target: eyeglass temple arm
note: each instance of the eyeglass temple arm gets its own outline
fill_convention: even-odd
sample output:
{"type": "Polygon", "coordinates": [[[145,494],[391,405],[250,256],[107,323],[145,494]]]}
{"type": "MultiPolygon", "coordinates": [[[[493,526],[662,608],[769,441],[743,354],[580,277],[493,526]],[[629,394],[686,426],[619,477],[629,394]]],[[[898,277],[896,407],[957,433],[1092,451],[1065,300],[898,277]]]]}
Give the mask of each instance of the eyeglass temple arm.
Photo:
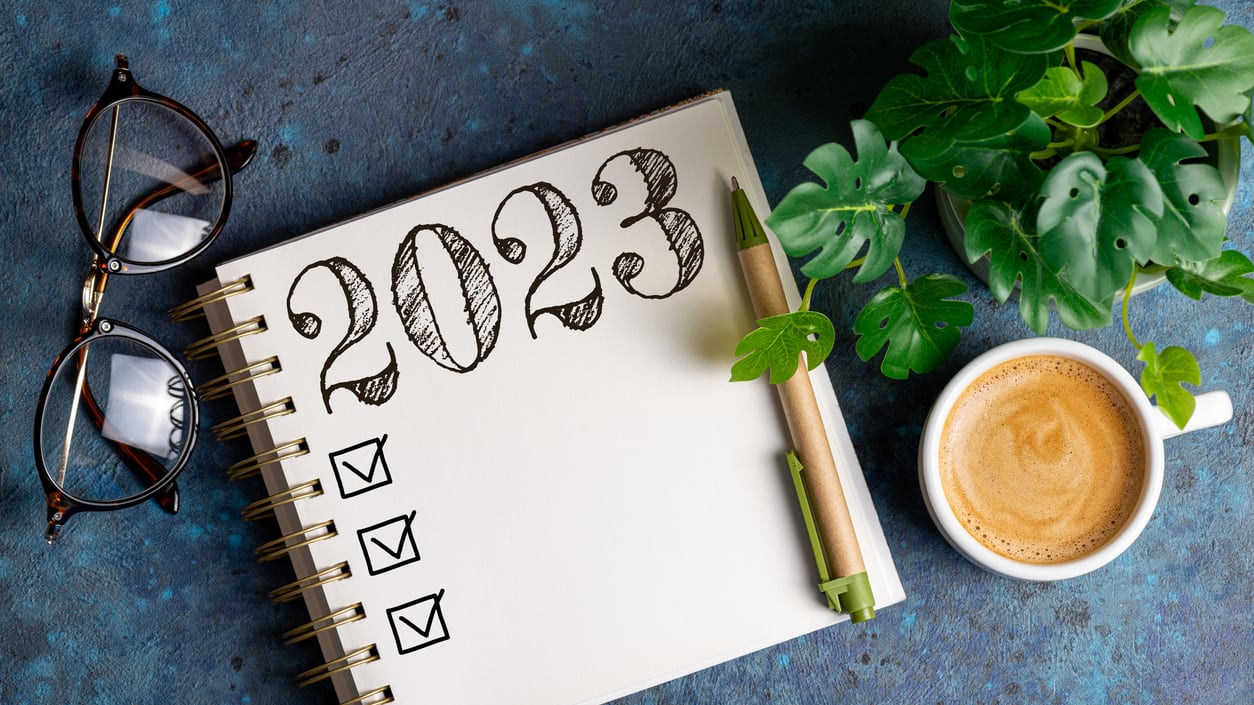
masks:
{"type": "MultiPolygon", "coordinates": [[[[198,183],[211,183],[222,178],[217,162],[215,162],[186,177],[142,197],[136,203],[129,207],[109,242],[105,243],[101,240],[109,252],[117,252],[126,231],[138,211],[181,191],[188,180],[194,180],[198,183]]],[[[102,267],[95,267],[95,277],[91,284],[91,294],[85,294],[84,314],[79,334],[85,334],[91,327],[108,282],[108,271],[102,267]]],[[[249,139],[240,141],[224,150],[227,167],[232,174],[237,173],[248,165],[256,153],[258,145],[258,141],[249,139]]]]}
{"type": "Polygon", "coordinates": [[[258,148],[258,144],[257,140],[247,139],[239,142],[225,149],[224,153],[226,157],[228,168],[232,174],[237,173],[243,169],[250,163],[258,148]]]}
{"type": "MultiPolygon", "coordinates": [[[[110,252],[118,252],[124,233],[137,212],[177,193],[187,190],[191,185],[212,183],[221,179],[221,171],[216,161],[199,170],[142,197],[133,205],[128,208],[110,242],[105,245],[110,252]]],[[[227,148],[223,152],[228,170],[233,174],[239,172],[249,164],[256,153],[258,145],[256,140],[244,140],[227,148]]]]}
{"type": "Polygon", "coordinates": [[[45,531],[45,539],[50,544],[54,543],[61,534],[63,528],[70,515],[74,513],[77,507],[66,499],[64,494],[59,490],[54,490],[47,493],[47,525],[45,531]]]}

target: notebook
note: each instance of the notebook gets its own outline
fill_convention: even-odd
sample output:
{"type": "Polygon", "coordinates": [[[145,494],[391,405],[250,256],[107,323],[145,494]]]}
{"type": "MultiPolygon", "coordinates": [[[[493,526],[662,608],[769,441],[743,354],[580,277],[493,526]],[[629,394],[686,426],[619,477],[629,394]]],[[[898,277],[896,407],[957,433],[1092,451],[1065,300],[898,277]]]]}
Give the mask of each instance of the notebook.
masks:
{"type": "MultiPolygon", "coordinates": [[[[246,434],[256,454],[229,468],[232,479],[261,476],[266,492],[242,511],[247,519],[276,516],[281,534],[258,550],[261,560],[290,560],[298,580],[274,591],[275,600],[304,600],[311,618],[283,638],[317,638],[327,661],[299,676],[304,683],[331,678],[342,702],[582,704],[606,701],[843,621],[818,591],[815,565],[785,459],[789,438],[778,400],[767,382],[729,383],[735,343],[755,325],[736,254],[729,202],[729,180],[737,176],[761,216],[767,204],[729,92],[716,92],[220,265],[191,308],[203,308],[213,334],[188,354],[219,354],[228,374],[203,386],[205,396],[233,394],[241,415],[213,427],[219,438],[246,434]]],[[[905,598],[830,382],[822,366],[812,374],[879,609],[905,598]]],[[[799,299],[786,259],[777,249],[775,257],[793,307],[799,299]]]]}

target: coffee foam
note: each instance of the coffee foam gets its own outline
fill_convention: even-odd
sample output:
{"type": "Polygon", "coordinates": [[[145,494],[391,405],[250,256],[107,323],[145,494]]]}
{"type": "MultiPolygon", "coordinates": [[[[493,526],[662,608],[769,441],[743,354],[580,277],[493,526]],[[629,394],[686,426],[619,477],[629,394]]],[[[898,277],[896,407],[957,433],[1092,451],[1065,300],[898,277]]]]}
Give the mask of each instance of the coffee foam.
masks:
{"type": "Polygon", "coordinates": [[[1138,420],[1130,404],[1117,387],[1098,372],[1080,362],[1056,356],[1041,355],[1011,360],[984,373],[960,395],[947,419],[941,441],[940,468],[942,487],[957,517],[971,535],[997,553],[1022,562],[1053,563],[1081,557],[1104,545],[1122,528],[1134,511],[1145,480],[1146,452],[1138,420]]]}

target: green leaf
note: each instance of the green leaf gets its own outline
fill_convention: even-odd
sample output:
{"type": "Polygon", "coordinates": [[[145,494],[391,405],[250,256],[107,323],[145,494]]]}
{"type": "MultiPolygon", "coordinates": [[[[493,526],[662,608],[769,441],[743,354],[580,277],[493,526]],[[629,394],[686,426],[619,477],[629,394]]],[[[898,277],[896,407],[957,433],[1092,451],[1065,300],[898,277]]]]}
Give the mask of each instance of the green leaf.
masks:
{"type": "Polygon", "coordinates": [[[919,278],[906,286],[885,288],[869,301],[855,320],[854,331],[859,337],[855,350],[863,361],[868,361],[887,346],[880,368],[885,376],[895,379],[906,379],[911,371],[922,374],[935,369],[949,354],[959,341],[961,327],[969,326],[973,322],[974,310],[969,303],[949,299],[965,292],[968,288],[958,278],[950,275],[930,274],[919,278]]]}
{"type": "Polygon", "coordinates": [[[905,235],[905,225],[899,214],[891,210],[893,205],[911,202],[921,194],[926,184],[898,152],[895,144],[887,144],[874,124],[859,119],[851,124],[859,159],[856,163],[848,152],[838,144],[830,143],[815,149],[805,160],[804,165],[825,182],[825,187],[811,182],[799,185],[786,195],[766,221],[790,256],[803,257],[818,249],[820,253],[801,267],[801,272],[810,278],[821,279],[839,274],[867,244],[867,257],[854,277],[855,282],[871,281],[886,272],[899,252],[905,235]]]}
{"type": "Polygon", "coordinates": [[[1241,296],[1246,302],[1254,304],[1254,280],[1246,276],[1254,272],[1254,263],[1244,254],[1235,250],[1224,250],[1218,257],[1202,262],[1181,262],[1176,266],[1166,271],[1167,280],[1179,291],[1189,297],[1200,300],[1204,292],[1223,297],[1241,296]]]}
{"type": "Polygon", "coordinates": [[[1032,152],[1044,148],[1051,139],[1051,130],[1040,116],[1030,113],[1026,122],[1011,132],[978,142],[957,142],[948,150],[933,158],[915,158],[912,163],[920,175],[929,180],[940,184],[951,193],[959,197],[974,200],[993,195],[1000,199],[1020,201],[1035,196],[1045,175],[1031,158],[1032,152]]]}
{"type": "Polygon", "coordinates": [[[809,370],[814,370],[830,354],[836,338],[832,322],[822,313],[811,311],[798,311],[758,320],[759,327],[742,338],[735,350],[735,355],[745,357],[735,362],[731,370],[731,381],[746,381],[756,379],[769,368],[769,383],[778,384],[792,377],[798,367],[800,353],[805,352],[809,370]]]}
{"type": "Polygon", "coordinates": [[[1046,178],[1041,191],[1044,196],[1037,218],[1037,232],[1041,234],[1040,250],[1046,262],[1065,277],[1090,300],[1103,301],[1127,282],[1136,262],[1147,262],[1153,250],[1156,238],[1155,224],[1163,211],[1162,190],[1154,176],[1141,161],[1119,157],[1112,158],[1105,166],[1095,154],[1085,152],[1072,154],[1054,167],[1046,178]]]}
{"type": "Polygon", "coordinates": [[[1047,265],[1039,250],[1040,237],[1035,234],[1020,212],[1001,202],[979,201],[973,205],[966,219],[965,242],[967,259],[973,262],[987,254],[989,258],[989,289],[1000,303],[1004,303],[1014,291],[1016,282],[1020,285],[1019,310],[1023,319],[1036,334],[1043,335],[1047,328],[1051,299],[1055,304],[1061,321],[1070,328],[1079,330],[1103,327],[1111,324],[1113,296],[1101,301],[1092,301],[1047,265]]]}
{"type": "Polygon", "coordinates": [[[926,71],[926,76],[904,74],[893,77],[879,93],[866,115],[891,140],[903,140],[900,152],[909,159],[934,159],[957,142],[979,142],[1005,135],[1023,125],[1031,110],[1013,99],[1016,94],[1038,82],[1050,64],[1048,56],[1015,54],[996,49],[980,37],[952,37],[927,42],[911,55],[911,61],[926,71]]]}
{"type": "Polygon", "coordinates": [[[1138,20],[1151,10],[1165,6],[1177,16],[1181,16],[1196,4],[1196,0],[1123,0],[1121,7],[1112,15],[1104,20],[1099,26],[1099,34],[1103,44],[1115,58],[1128,65],[1140,69],[1139,64],[1132,55],[1128,45],[1132,28],[1138,20]]]}
{"type": "Polygon", "coordinates": [[[1167,126],[1200,141],[1204,135],[1204,127],[1196,109],[1201,108],[1214,122],[1223,123],[1233,121],[1249,108],[1245,94],[1254,86],[1254,34],[1239,25],[1222,25],[1225,15],[1224,11],[1208,6],[1197,6],[1186,12],[1173,32],[1170,25],[1170,9],[1165,7],[1154,9],[1141,18],[1132,29],[1129,41],[1130,50],[1142,69],[1136,83],[1146,102],[1167,126]]]}
{"type": "Polygon", "coordinates": [[[1157,405],[1179,428],[1183,428],[1194,412],[1196,401],[1193,395],[1181,386],[1186,383],[1196,386],[1201,384],[1200,368],[1194,356],[1186,349],[1176,346],[1169,346],[1158,354],[1152,342],[1146,342],[1138,354],[1138,359],[1147,364],[1140,377],[1141,387],[1149,397],[1156,397],[1157,405]]]}
{"type": "Polygon", "coordinates": [[[1185,159],[1206,158],[1208,154],[1205,148],[1187,137],[1163,128],[1156,128],[1144,136],[1138,159],[1147,165],[1158,181],[1165,197],[1163,214],[1158,222],[1156,243],[1151,257],[1155,263],[1170,265],[1179,260],[1205,261],[1219,256],[1226,233],[1228,219],[1222,207],[1227,197],[1227,188],[1218,170],[1209,163],[1182,163],[1185,159]]]}
{"type": "Polygon", "coordinates": [[[1119,8],[1122,0],[953,0],[950,6],[950,21],[963,35],[982,35],[1005,50],[1023,53],[1045,53],[1062,48],[1074,39],[1076,32],[1075,23],[1077,19],[1102,19],[1109,16],[1119,8]]]}
{"type": "Polygon", "coordinates": [[[1036,85],[1018,94],[1017,100],[1026,105],[1043,118],[1055,116],[1066,123],[1080,127],[1093,127],[1099,123],[1104,114],[1103,109],[1096,106],[1106,97],[1109,82],[1099,66],[1086,61],[1081,63],[1081,76],[1068,66],[1051,67],[1036,85]]]}

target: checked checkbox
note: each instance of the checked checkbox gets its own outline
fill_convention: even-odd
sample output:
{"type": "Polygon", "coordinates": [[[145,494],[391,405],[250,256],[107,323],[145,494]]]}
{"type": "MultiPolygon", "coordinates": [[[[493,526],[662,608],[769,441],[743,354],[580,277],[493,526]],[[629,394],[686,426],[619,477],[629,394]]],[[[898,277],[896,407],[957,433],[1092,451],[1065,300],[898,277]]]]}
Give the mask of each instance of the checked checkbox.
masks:
{"type": "Polygon", "coordinates": [[[396,517],[358,531],[358,538],[366,561],[369,574],[376,575],[421,560],[415,540],[413,525],[416,515],[415,511],[409,514],[396,517]]]}
{"type": "Polygon", "coordinates": [[[386,434],[381,437],[368,440],[331,453],[329,457],[338,483],[341,496],[345,499],[391,484],[392,480],[384,452],[384,444],[388,438],[386,434]]]}
{"type": "Polygon", "coordinates": [[[399,653],[406,654],[450,639],[442,611],[441,602],[445,593],[442,588],[438,593],[430,594],[419,599],[390,609],[387,612],[399,653]]]}

